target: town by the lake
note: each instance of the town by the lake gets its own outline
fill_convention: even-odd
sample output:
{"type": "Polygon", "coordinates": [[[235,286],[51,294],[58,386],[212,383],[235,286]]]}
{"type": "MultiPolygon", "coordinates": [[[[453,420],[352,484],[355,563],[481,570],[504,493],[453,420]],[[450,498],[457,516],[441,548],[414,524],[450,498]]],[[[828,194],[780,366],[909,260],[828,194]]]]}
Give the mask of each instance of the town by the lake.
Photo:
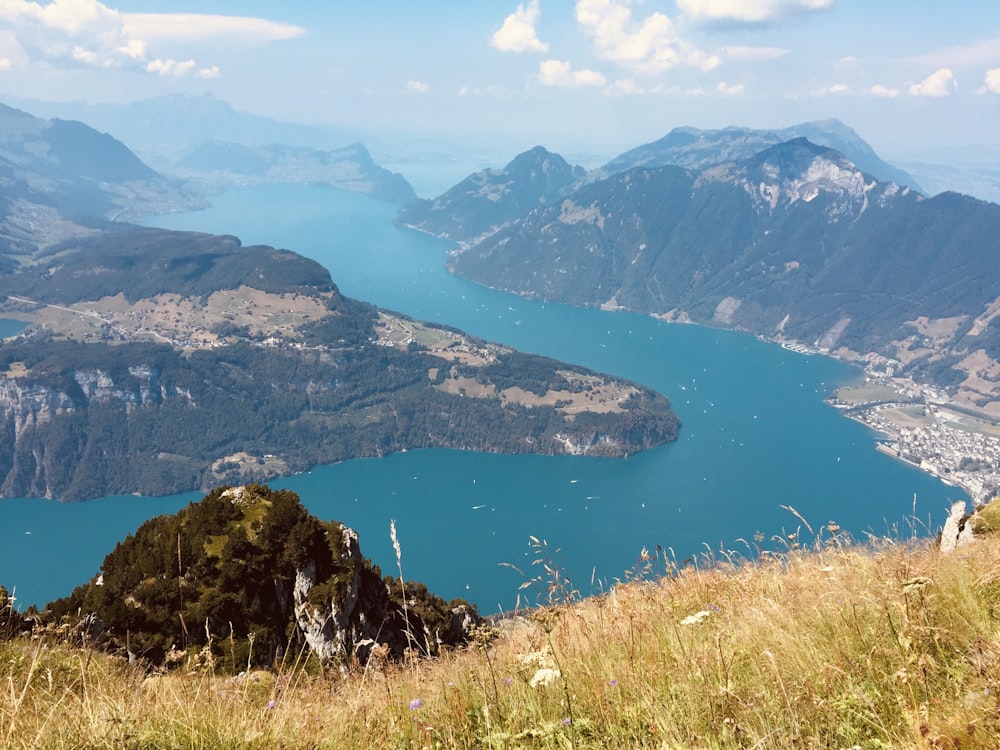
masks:
{"type": "Polygon", "coordinates": [[[878,449],[934,475],[964,490],[977,505],[989,501],[1000,492],[1000,420],[954,399],[943,388],[919,383],[895,374],[899,362],[874,354],[864,357],[865,379],[864,384],[840,388],[828,402],[849,417],[862,422],[881,434],[877,444],[878,449]]]}

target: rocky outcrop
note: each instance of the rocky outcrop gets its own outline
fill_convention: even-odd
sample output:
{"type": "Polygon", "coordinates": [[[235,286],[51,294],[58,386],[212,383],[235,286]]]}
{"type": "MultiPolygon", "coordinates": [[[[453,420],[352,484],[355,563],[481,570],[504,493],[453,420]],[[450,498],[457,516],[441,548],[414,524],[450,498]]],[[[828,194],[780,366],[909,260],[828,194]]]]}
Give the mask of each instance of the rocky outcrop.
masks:
{"type": "Polygon", "coordinates": [[[252,485],[218,489],[174,515],[150,519],[106,557],[99,573],[69,596],[46,607],[78,633],[78,639],[121,653],[132,652],[156,664],[173,664],[209,654],[217,665],[244,670],[248,663],[269,667],[292,649],[298,649],[302,639],[322,662],[346,667],[366,661],[374,649],[388,659],[409,653],[432,656],[442,648],[464,644],[481,619],[475,609],[462,600],[447,602],[432,594],[422,584],[383,577],[378,568],[362,556],[356,532],[340,523],[321,521],[308,513],[294,493],[252,485]]]}
{"type": "Polygon", "coordinates": [[[409,650],[426,655],[434,655],[443,646],[454,646],[466,642],[481,619],[475,609],[465,603],[445,604],[427,593],[423,585],[395,582],[395,586],[375,575],[360,553],[357,532],[341,525],[339,544],[331,545],[341,550],[335,562],[335,586],[318,586],[316,566],[312,560],[297,570],[293,589],[295,620],[312,652],[324,662],[345,665],[354,660],[365,662],[374,649],[380,647],[390,655],[401,656],[409,650]]]}
{"type": "Polygon", "coordinates": [[[940,545],[941,552],[946,553],[953,552],[956,548],[974,542],[973,524],[968,521],[970,517],[966,515],[966,503],[961,500],[952,505],[949,515],[942,530],[940,545]]]}

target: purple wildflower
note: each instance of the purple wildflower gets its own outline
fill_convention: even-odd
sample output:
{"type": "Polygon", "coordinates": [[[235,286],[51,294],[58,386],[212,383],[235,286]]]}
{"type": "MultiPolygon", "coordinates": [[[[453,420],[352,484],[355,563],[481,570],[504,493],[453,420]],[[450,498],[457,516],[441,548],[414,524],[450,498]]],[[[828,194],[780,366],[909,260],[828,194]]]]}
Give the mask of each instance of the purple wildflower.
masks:
{"type": "Polygon", "coordinates": [[[410,710],[415,710],[420,709],[423,705],[422,699],[418,698],[414,698],[409,702],[409,706],[410,710]]]}
{"type": "Polygon", "coordinates": [[[276,708],[277,706],[277,702],[275,699],[271,699],[267,704],[266,709],[268,710],[272,710],[276,708]]]}

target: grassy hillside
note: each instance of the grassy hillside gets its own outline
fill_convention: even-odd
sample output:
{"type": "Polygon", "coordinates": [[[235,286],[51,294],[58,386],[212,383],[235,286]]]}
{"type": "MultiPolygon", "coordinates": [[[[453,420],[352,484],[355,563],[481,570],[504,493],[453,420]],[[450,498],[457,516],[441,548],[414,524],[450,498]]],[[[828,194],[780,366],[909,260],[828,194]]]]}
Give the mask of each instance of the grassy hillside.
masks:
{"type": "Polygon", "coordinates": [[[44,637],[0,643],[0,747],[443,748],[997,748],[1000,728],[1000,539],[988,535],[948,556],[921,542],[876,539],[863,546],[849,544],[831,523],[801,548],[809,529],[772,541],[782,549],[748,565],[732,554],[717,554],[680,568],[663,555],[645,555],[628,579],[603,596],[576,602],[557,565],[539,543],[539,593],[558,602],[498,624],[474,646],[436,658],[395,664],[377,658],[342,672],[320,674],[291,653],[275,671],[218,676],[194,656],[170,672],[152,671],[44,637]]]}

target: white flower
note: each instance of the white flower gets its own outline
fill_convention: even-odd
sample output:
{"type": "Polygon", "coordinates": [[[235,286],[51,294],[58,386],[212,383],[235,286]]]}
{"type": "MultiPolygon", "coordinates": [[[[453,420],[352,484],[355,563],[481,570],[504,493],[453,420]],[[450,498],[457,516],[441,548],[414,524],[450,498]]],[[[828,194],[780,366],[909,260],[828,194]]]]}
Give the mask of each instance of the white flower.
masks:
{"type": "Polygon", "coordinates": [[[533,688],[540,686],[547,686],[560,677],[560,673],[558,669],[548,668],[547,667],[538,669],[528,684],[533,688]]]}
{"type": "Polygon", "coordinates": [[[691,615],[690,615],[681,620],[680,624],[685,625],[695,625],[701,622],[705,618],[711,615],[713,613],[708,610],[703,610],[691,615]]]}

